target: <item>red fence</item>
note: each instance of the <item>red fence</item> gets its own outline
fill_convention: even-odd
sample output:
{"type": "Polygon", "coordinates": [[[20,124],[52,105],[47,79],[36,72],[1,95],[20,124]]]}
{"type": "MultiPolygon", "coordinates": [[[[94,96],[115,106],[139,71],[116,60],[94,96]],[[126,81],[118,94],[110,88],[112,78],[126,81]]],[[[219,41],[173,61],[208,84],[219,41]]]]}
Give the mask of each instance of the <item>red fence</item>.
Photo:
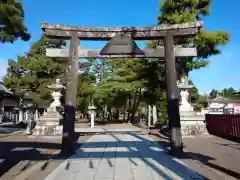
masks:
{"type": "Polygon", "coordinates": [[[209,133],[210,134],[222,137],[233,140],[240,141],[240,115],[223,115],[207,114],[206,117],[206,123],[207,129],[209,133]]]}

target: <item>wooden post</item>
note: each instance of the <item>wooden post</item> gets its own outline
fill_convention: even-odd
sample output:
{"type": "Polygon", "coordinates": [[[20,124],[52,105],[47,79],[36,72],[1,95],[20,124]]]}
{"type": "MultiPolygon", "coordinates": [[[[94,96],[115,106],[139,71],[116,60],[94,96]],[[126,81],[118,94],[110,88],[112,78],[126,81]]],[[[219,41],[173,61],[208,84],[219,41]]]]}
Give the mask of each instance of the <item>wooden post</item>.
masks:
{"type": "Polygon", "coordinates": [[[152,108],[152,115],[153,119],[152,117],[153,121],[153,125],[155,126],[157,122],[157,109],[156,105],[153,105],[152,108]]]}
{"type": "Polygon", "coordinates": [[[152,118],[152,110],[151,105],[148,105],[148,128],[152,127],[151,126],[152,118]]]}
{"type": "Polygon", "coordinates": [[[78,82],[78,72],[77,74],[78,68],[78,57],[78,49],[80,41],[77,35],[77,32],[72,32],[70,42],[70,47],[68,63],[67,74],[66,96],[65,99],[65,113],[63,123],[63,131],[62,142],[61,153],[65,155],[71,155],[74,151],[74,147],[73,142],[75,133],[75,129],[74,127],[75,123],[76,107],[76,101],[78,82]]]}
{"type": "Polygon", "coordinates": [[[169,31],[164,38],[165,56],[166,70],[167,90],[167,97],[168,107],[167,105],[168,112],[168,116],[170,132],[170,143],[171,149],[170,153],[174,155],[178,155],[182,153],[183,151],[183,147],[181,133],[181,128],[179,110],[179,96],[177,88],[177,76],[175,60],[174,53],[174,47],[173,35],[169,31]]]}
{"type": "Polygon", "coordinates": [[[4,94],[0,95],[1,96],[0,99],[0,124],[4,123],[3,122],[4,110],[3,100],[4,98],[3,99],[3,95],[4,94]]]}

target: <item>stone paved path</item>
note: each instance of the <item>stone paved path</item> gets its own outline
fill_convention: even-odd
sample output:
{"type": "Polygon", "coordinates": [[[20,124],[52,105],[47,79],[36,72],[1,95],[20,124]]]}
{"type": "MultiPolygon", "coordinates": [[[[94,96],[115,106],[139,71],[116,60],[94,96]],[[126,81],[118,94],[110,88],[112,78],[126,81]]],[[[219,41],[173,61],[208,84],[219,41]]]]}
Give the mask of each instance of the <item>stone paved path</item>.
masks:
{"type": "Polygon", "coordinates": [[[62,180],[66,179],[71,180],[153,180],[172,179],[176,180],[180,179],[184,180],[199,179],[205,179],[201,176],[192,170],[185,164],[179,160],[168,155],[164,148],[154,141],[151,137],[146,135],[127,132],[129,133],[117,133],[101,135],[95,135],[79,149],[75,155],[65,161],[50,174],[45,180],[62,180]]]}

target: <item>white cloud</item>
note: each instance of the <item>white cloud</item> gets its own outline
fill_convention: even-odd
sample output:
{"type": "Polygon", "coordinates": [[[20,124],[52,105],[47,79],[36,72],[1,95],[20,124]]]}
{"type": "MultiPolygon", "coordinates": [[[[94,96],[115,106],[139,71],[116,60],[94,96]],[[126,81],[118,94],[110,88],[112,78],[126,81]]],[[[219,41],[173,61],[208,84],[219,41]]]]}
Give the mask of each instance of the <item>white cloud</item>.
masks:
{"type": "Polygon", "coordinates": [[[2,79],[2,77],[6,74],[8,66],[8,61],[0,59],[0,79],[2,79]]]}

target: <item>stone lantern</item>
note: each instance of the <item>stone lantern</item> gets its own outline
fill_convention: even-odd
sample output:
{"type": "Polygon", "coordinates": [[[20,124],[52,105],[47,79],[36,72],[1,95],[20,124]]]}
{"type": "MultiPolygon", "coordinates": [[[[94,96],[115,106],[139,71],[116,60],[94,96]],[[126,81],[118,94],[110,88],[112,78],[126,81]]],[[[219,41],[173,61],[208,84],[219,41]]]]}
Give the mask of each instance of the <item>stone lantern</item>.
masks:
{"type": "Polygon", "coordinates": [[[28,119],[26,133],[28,134],[32,134],[32,132],[34,125],[34,115],[36,107],[36,105],[32,102],[28,102],[30,103],[26,104],[26,108],[27,108],[29,113],[28,115],[28,119]]]}
{"type": "Polygon", "coordinates": [[[188,80],[187,77],[182,77],[179,83],[178,82],[178,86],[180,93],[180,101],[179,108],[181,127],[181,132],[182,136],[189,136],[201,134],[207,134],[207,132],[206,127],[204,122],[205,120],[205,116],[203,115],[197,115],[192,106],[189,102],[189,91],[195,86],[193,85],[188,84],[188,80]]]}
{"type": "Polygon", "coordinates": [[[193,112],[193,108],[191,104],[189,102],[189,91],[195,86],[193,85],[188,84],[188,81],[186,77],[182,77],[179,83],[178,82],[178,86],[180,93],[180,103],[179,110],[181,115],[181,112],[193,112]]]}
{"type": "Polygon", "coordinates": [[[62,104],[61,106],[60,98],[62,97],[61,90],[65,87],[60,83],[60,79],[56,79],[56,83],[49,86],[46,86],[53,91],[52,93],[53,101],[44,113],[41,120],[38,120],[37,124],[34,131],[34,135],[39,136],[60,136],[62,135],[63,127],[61,121],[63,118],[61,112],[60,114],[60,109],[62,109],[62,104]]]}
{"type": "Polygon", "coordinates": [[[23,122],[28,124],[31,119],[30,117],[32,112],[32,109],[31,109],[33,105],[34,97],[35,95],[36,97],[36,94],[27,90],[28,89],[23,89],[21,93],[22,93],[20,101],[20,109],[21,113],[20,111],[22,117],[21,117],[22,119],[18,121],[22,122],[23,120],[23,122]]]}
{"type": "Polygon", "coordinates": [[[94,128],[95,123],[96,111],[96,107],[94,105],[90,105],[89,107],[88,105],[88,111],[90,115],[91,121],[91,128],[94,128]]]}

